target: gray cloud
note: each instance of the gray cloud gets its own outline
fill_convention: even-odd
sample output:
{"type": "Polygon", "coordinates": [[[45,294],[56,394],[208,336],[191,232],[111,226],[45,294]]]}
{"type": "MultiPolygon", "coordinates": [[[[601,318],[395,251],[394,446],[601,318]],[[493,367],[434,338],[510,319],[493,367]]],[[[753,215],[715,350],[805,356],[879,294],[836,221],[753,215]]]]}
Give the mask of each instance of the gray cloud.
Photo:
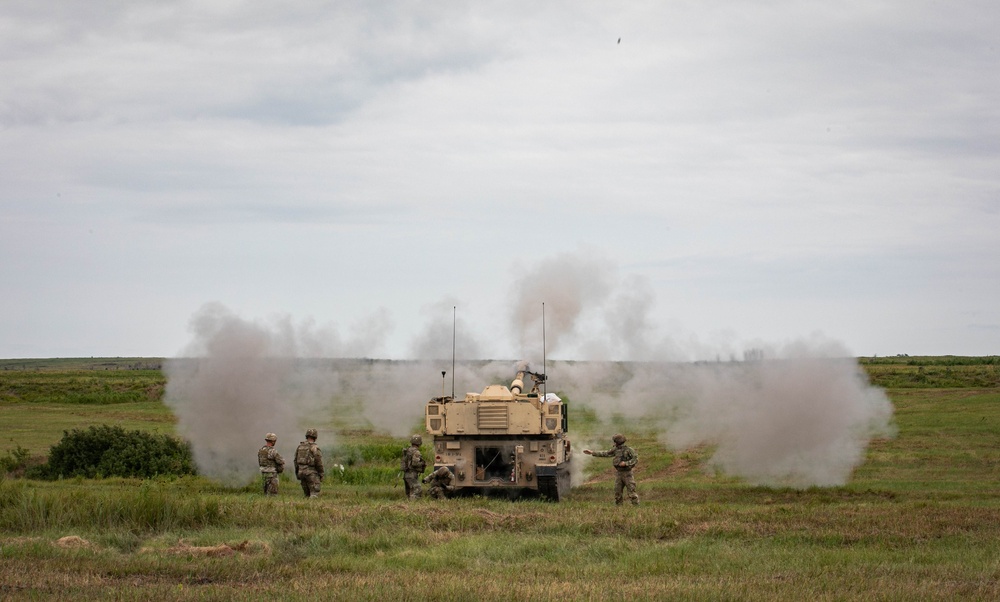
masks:
{"type": "MultiPolygon", "coordinates": [[[[0,354],[171,355],[184,343],[184,323],[205,299],[219,299],[258,316],[274,311],[360,321],[374,307],[384,307],[397,325],[386,341],[385,354],[404,358],[423,323],[418,309],[450,297],[464,303],[459,316],[475,325],[508,310],[503,298],[526,292],[500,289],[512,260],[530,270],[540,259],[595,247],[646,283],[655,300],[645,316],[668,316],[703,341],[726,337],[791,339],[816,328],[831,333],[856,353],[996,353],[995,338],[955,317],[965,310],[983,311],[980,323],[996,323],[999,280],[991,263],[1000,213],[996,168],[1000,82],[987,76],[997,61],[995,3],[974,1],[945,6],[932,2],[817,4],[640,4],[609,11],[605,3],[414,6],[404,3],[209,4],[193,2],[10,2],[0,8],[0,158],[6,169],[0,196],[0,254],[20,259],[0,266],[8,317],[0,315],[0,354]],[[155,265],[157,276],[132,285],[155,265]]],[[[589,322],[570,333],[553,324],[554,346],[595,343],[609,355],[665,353],[599,332],[589,322]]],[[[636,309],[617,324],[641,332],[642,290],[629,286],[636,309]]],[[[531,343],[538,326],[521,321],[531,343]]],[[[524,309],[536,313],[529,289],[524,309]]]]}

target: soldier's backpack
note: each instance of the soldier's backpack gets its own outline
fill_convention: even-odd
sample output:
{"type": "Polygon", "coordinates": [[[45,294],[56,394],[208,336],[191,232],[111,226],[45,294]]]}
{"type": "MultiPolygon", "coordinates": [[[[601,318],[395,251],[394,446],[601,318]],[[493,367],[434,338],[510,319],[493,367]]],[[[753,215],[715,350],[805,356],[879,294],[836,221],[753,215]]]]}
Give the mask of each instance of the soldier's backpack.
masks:
{"type": "Polygon", "coordinates": [[[401,469],[403,472],[412,471],[421,472],[425,469],[426,465],[418,450],[411,446],[403,449],[401,461],[401,469]],[[419,460],[415,460],[415,457],[419,457],[419,460]]]}
{"type": "Polygon", "coordinates": [[[307,443],[303,442],[298,447],[296,451],[295,461],[297,467],[313,466],[315,462],[314,456],[312,450],[312,446],[307,443]]]}
{"type": "Polygon", "coordinates": [[[271,467],[272,464],[269,457],[269,446],[263,446],[258,453],[259,466],[262,468],[266,468],[271,467]]]}

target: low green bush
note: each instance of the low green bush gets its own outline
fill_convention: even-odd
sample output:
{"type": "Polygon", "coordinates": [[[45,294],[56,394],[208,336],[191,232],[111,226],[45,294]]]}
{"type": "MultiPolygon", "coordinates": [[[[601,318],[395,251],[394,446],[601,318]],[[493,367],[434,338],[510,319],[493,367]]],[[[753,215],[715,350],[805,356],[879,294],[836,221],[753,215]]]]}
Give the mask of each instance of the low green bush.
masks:
{"type": "Polygon", "coordinates": [[[101,425],[90,427],[86,430],[73,429],[69,432],[65,431],[62,440],[51,448],[47,463],[31,471],[31,476],[50,479],[73,477],[97,478],[104,477],[148,478],[163,475],[194,475],[196,471],[189,443],[170,436],[138,431],[128,431],[118,426],[101,425]]]}

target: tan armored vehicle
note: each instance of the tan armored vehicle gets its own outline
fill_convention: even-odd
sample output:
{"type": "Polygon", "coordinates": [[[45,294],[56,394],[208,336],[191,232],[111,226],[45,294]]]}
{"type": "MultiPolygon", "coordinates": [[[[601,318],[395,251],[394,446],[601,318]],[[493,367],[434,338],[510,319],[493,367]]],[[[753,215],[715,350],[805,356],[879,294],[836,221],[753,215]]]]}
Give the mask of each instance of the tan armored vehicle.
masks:
{"type": "Polygon", "coordinates": [[[566,405],[553,394],[541,395],[539,385],[545,381],[545,375],[532,372],[520,368],[509,388],[503,385],[489,385],[480,393],[467,393],[464,399],[449,397],[434,398],[426,404],[425,415],[427,432],[434,436],[434,467],[446,466],[455,474],[455,492],[491,494],[503,492],[513,497],[525,492],[535,492],[553,501],[558,501],[568,494],[570,487],[570,441],[565,435],[568,429],[566,405]],[[525,394],[523,380],[527,374],[534,381],[531,390],[525,394]]]}

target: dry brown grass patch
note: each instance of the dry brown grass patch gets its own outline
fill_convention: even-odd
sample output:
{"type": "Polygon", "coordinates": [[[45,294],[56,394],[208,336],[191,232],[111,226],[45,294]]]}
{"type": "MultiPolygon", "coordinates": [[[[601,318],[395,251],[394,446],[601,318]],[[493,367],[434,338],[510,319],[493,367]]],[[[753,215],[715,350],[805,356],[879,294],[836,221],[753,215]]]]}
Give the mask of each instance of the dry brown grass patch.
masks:
{"type": "Polygon", "coordinates": [[[61,548],[68,549],[90,548],[94,546],[88,541],[78,536],[73,535],[69,536],[65,536],[55,541],[55,545],[61,548]]]}

